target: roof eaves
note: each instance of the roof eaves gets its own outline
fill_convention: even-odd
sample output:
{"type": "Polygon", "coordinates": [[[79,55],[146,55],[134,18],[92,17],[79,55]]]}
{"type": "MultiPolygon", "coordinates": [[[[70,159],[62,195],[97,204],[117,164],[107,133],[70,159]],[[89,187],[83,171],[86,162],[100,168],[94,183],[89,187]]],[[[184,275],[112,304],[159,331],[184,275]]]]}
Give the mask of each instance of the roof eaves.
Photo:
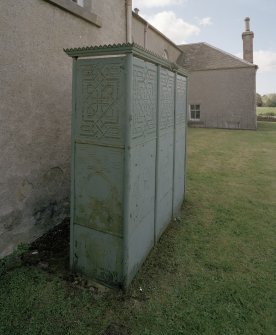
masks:
{"type": "MultiPolygon", "coordinates": [[[[234,55],[219,48],[215,47],[212,45],[205,42],[200,42],[198,43],[192,43],[179,45],[179,46],[183,52],[186,46],[187,47],[191,46],[191,47],[195,45],[204,45],[217,51],[232,58],[249,67],[253,67],[258,68],[258,66],[240,58],[234,55]],[[184,48],[181,48],[182,47],[184,48]]],[[[243,67],[245,67],[244,65],[243,67]]]]}
{"type": "Polygon", "coordinates": [[[240,62],[248,66],[252,67],[256,67],[257,65],[254,64],[249,62],[234,55],[219,48],[212,46],[212,45],[205,42],[203,42],[201,43],[224,54],[235,59],[240,62]]]}
{"type": "Polygon", "coordinates": [[[224,70],[229,70],[244,69],[255,68],[257,71],[258,67],[259,66],[255,65],[251,66],[251,67],[244,65],[239,65],[241,66],[229,67],[229,66],[213,68],[205,68],[191,69],[187,70],[191,73],[194,72],[213,71],[224,70]]]}

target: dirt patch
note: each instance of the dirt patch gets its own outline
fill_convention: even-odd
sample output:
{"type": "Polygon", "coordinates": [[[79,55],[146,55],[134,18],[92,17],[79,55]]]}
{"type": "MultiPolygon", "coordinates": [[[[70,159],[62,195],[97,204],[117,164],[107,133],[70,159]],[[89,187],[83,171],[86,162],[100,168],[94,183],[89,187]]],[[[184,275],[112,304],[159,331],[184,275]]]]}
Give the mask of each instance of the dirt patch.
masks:
{"type": "Polygon", "coordinates": [[[46,270],[49,272],[59,273],[64,275],[69,272],[69,258],[70,246],[69,242],[70,238],[70,223],[69,218],[65,218],[62,223],[56,226],[49,231],[45,234],[30,244],[29,250],[22,255],[21,257],[23,264],[28,265],[37,266],[44,270],[46,270]]]}
{"type": "Polygon", "coordinates": [[[60,278],[69,283],[70,286],[81,289],[86,289],[92,292],[97,298],[109,292],[110,289],[86,277],[76,273],[73,273],[70,269],[69,259],[70,251],[70,221],[67,217],[62,223],[56,226],[45,234],[30,244],[28,250],[21,255],[21,265],[34,266],[39,268],[60,278]]]}
{"type": "Polygon", "coordinates": [[[65,279],[70,278],[74,279],[70,272],[69,261],[70,243],[69,245],[70,235],[70,221],[68,217],[59,224],[29,245],[25,245],[19,246],[15,252],[0,260],[0,276],[16,268],[23,266],[35,266],[50,273],[54,273],[60,277],[65,279]]]}

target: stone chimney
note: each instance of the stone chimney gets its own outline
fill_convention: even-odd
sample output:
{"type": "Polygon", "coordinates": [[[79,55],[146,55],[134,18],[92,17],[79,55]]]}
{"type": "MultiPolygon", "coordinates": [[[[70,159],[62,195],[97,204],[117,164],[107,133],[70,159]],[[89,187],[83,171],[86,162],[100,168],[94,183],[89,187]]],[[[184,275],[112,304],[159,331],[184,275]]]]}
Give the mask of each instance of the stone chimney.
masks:
{"type": "Polygon", "coordinates": [[[248,17],[246,17],[244,21],[245,21],[245,30],[242,34],[243,44],[243,59],[248,62],[253,63],[253,42],[254,34],[251,30],[250,32],[250,18],[248,17]]]}

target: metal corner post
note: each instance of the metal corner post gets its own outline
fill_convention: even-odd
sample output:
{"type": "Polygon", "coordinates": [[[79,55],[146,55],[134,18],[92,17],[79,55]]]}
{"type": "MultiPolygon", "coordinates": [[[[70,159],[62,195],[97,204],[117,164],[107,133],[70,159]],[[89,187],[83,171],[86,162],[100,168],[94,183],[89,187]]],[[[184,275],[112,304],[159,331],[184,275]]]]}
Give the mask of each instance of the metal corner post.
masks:
{"type": "Polygon", "coordinates": [[[187,177],[186,179],[187,173],[187,141],[188,135],[187,137],[188,125],[188,115],[189,111],[188,104],[188,91],[189,87],[188,84],[188,77],[186,77],[186,106],[185,123],[185,145],[184,162],[184,201],[186,198],[186,183],[187,177]]]}
{"type": "Polygon", "coordinates": [[[177,89],[177,73],[175,70],[174,75],[174,124],[173,143],[173,174],[172,193],[172,215],[174,218],[175,214],[175,210],[174,206],[175,200],[175,193],[174,195],[175,187],[175,182],[174,184],[175,176],[175,168],[176,164],[175,160],[176,150],[175,145],[176,147],[176,101],[177,97],[176,93],[177,89]]]}
{"type": "Polygon", "coordinates": [[[133,81],[133,54],[128,52],[127,56],[126,81],[126,95],[125,118],[125,135],[124,148],[125,146],[124,155],[124,199],[123,216],[124,220],[123,225],[123,286],[125,290],[129,284],[128,279],[128,268],[129,246],[129,220],[130,216],[129,209],[129,197],[131,185],[130,184],[130,162],[131,134],[131,129],[132,107],[133,81]]]}
{"type": "MultiPolygon", "coordinates": [[[[75,123],[74,121],[76,116],[77,102],[77,91],[76,93],[77,87],[77,57],[74,57],[73,60],[72,83],[72,107],[71,130],[71,176],[74,176],[75,162],[75,152],[74,148],[75,144],[75,123]]],[[[74,219],[75,203],[74,199],[75,179],[71,177],[70,203],[70,268],[73,269],[74,249],[74,219]]]]}
{"type": "Polygon", "coordinates": [[[157,204],[158,184],[158,171],[159,151],[159,127],[160,107],[160,82],[161,78],[160,76],[161,70],[161,66],[157,64],[157,103],[156,124],[156,152],[155,173],[155,195],[154,224],[154,244],[156,244],[158,239],[157,236],[156,222],[157,218],[157,209],[156,202],[157,204]]]}

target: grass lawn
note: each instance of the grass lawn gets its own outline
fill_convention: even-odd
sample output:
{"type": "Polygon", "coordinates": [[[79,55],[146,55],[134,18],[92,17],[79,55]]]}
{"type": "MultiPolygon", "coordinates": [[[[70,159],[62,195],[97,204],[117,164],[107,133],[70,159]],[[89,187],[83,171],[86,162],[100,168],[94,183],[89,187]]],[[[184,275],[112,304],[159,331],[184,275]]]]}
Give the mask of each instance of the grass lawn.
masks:
{"type": "Polygon", "coordinates": [[[258,131],[220,130],[189,128],[188,133],[188,159],[187,198],[179,220],[173,222],[149,257],[126,294],[118,291],[103,293],[87,289],[82,289],[63,279],[58,271],[49,272],[36,267],[19,266],[10,271],[2,273],[0,280],[0,335],[66,334],[83,335],[103,334],[108,335],[146,335],[209,334],[232,335],[236,334],[261,335],[276,334],[276,284],[275,280],[276,268],[275,236],[276,208],[276,123],[258,122],[258,131]]]}
{"type": "Polygon", "coordinates": [[[276,107],[257,107],[256,109],[257,115],[261,115],[276,116],[276,107]]]}

